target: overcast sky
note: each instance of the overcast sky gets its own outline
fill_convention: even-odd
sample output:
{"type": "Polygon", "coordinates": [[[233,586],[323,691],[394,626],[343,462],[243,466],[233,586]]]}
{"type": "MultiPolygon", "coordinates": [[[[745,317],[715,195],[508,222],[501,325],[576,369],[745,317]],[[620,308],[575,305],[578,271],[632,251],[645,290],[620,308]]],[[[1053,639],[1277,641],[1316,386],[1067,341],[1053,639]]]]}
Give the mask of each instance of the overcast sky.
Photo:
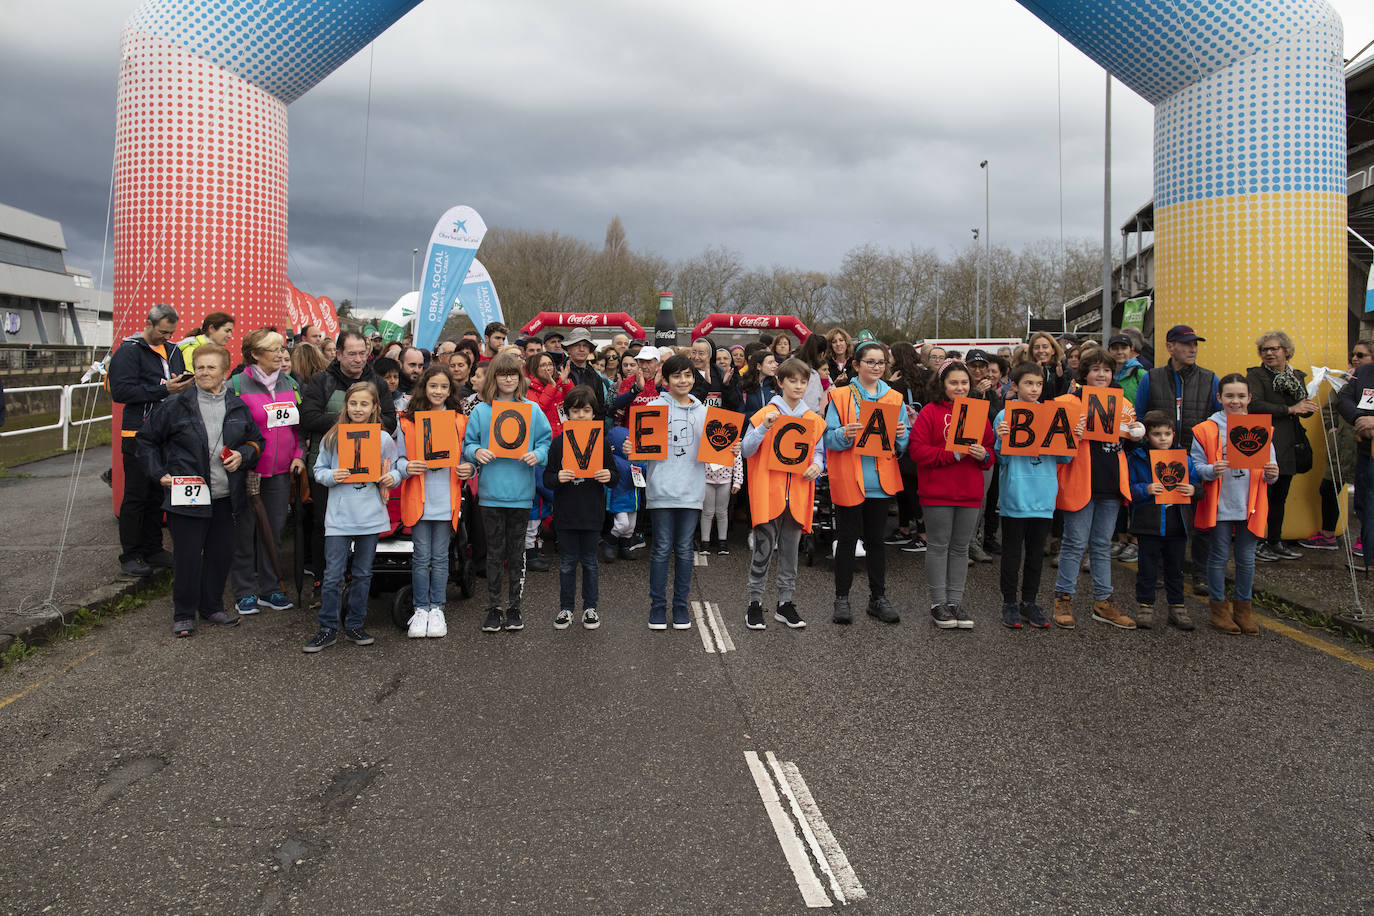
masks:
{"type": "MultiPolygon", "coordinates": [[[[971,242],[970,228],[984,223],[983,159],[990,159],[992,243],[1013,246],[1060,235],[1060,153],[1063,158],[1063,231],[1067,237],[1100,237],[1102,221],[1103,72],[1012,0],[817,3],[774,0],[621,0],[480,0],[460,3],[437,0],[420,6],[290,108],[290,278],[308,292],[387,306],[410,286],[411,248],[424,247],[435,219],[452,204],[470,204],[493,226],[572,234],[599,246],[610,217],[620,215],[633,249],[680,261],[713,244],[735,249],[749,267],[781,265],[831,271],[855,245],[934,247],[946,256],[971,242]],[[1062,145],[1057,86],[1062,86],[1062,145]]],[[[62,221],[71,264],[99,274],[112,153],[119,32],[134,0],[0,0],[0,201],[62,221]]],[[[1151,197],[1151,107],[1117,83],[1113,95],[1113,226],[1151,197]]],[[[1348,56],[1374,38],[1374,5],[1340,0],[1348,56]]]]}

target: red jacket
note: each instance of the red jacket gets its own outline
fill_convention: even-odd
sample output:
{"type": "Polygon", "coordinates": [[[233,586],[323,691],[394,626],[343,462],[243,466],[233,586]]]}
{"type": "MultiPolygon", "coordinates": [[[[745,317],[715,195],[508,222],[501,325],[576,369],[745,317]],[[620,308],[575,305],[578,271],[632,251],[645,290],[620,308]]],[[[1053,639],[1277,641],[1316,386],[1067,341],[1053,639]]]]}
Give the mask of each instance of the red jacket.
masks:
{"type": "Polygon", "coordinates": [[[993,466],[995,459],[993,451],[994,435],[990,422],[985,424],[981,443],[987,451],[986,459],[980,462],[967,455],[954,453],[945,449],[946,431],[951,420],[952,404],[948,400],[927,404],[917,415],[909,440],[909,454],[918,467],[918,495],[920,503],[927,506],[980,507],[984,498],[984,470],[993,466]]]}
{"type": "Polygon", "coordinates": [[[548,420],[554,439],[561,435],[562,419],[560,412],[564,399],[574,386],[571,381],[561,382],[557,379],[548,384],[529,376],[528,398],[540,406],[548,420]]]}

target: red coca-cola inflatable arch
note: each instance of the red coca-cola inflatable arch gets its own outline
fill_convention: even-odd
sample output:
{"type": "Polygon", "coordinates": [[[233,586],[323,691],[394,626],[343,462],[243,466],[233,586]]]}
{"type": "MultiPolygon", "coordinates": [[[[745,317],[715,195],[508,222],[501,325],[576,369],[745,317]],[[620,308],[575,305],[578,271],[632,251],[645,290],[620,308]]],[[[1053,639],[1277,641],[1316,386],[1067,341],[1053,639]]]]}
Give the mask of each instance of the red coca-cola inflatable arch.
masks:
{"type": "Polygon", "coordinates": [[[521,335],[528,336],[546,328],[595,327],[618,327],[630,334],[632,338],[646,339],[644,328],[626,312],[600,313],[574,312],[540,312],[520,329],[521,335]]]}
{"type": "Polygon", "coordinates": [[[721,328],[760,330],[783,330],[791,332],[801,342],[811,335],[811,331],[800,319],[789,315],[750,315],[715,313],[709,315],[692,330],[692,339],[694,340],[721,328]]]}

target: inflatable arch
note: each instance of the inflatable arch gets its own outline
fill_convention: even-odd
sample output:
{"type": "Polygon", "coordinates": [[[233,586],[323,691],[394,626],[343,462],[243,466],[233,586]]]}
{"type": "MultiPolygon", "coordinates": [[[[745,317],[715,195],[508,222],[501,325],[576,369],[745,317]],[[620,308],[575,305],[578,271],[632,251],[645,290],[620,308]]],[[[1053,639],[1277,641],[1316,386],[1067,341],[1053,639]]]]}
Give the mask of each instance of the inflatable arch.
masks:
{"type": "Polygon", "coordinates": [[[812,332],[799,318],[789,315],[767,315],[745,314],[710,313],[690,332],[693,340],[708,335],[717,329],[740,329],[766,331],[777,330],[788,331],[801,342],[805,341],[812,332]]]}
{"type": "Polygon", "coordinates": [[[527,336],[539,333],[542,329],[557,328],[570,328],[619,327],[633,338],[646,338],[645,329],[626,312],[602,313],[567,312],[540,312],[520,329],[521,336],[527,336]]]}
{"type": "MultiPolygon", "coordinates": [[[[1222,372],[1256,364],[1253,341],[1261,330],[1280,325],[1297,340],[1299,364],[1343,365],[1345,343],[1345,135],[1341,21],[1325,0],[1020,0],[1024,6],[1155,107],[1156,326],[1188,322],[1207,338],[1202,362],[1222,372]]],[[[287,166],[286,107],[417,4],[417,0],[144,0],[125,26],[117,99],[114,305],[117,336],[137,332],[150,305],[172,302],[192,327],[210,310],[227,306],[244,328],[286,322],[287,166]]]]}

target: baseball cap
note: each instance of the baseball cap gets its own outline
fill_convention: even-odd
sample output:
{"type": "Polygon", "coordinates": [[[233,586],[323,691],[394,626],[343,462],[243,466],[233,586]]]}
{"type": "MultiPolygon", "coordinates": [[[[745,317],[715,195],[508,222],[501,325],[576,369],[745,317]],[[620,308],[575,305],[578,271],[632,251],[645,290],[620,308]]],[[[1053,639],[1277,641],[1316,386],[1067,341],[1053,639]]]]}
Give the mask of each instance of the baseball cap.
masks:
{"type": "Polygon", "coordinates": [[[1184,325],[1175,325],[1168,330],[1166,337],[1166,342],[1206,342],[1205,338],[1199,336],[1190,326],[1184,325]]]}
{"type": "Polygon", "coordinates": [[[991,359],[988,353],[984,350],[975,348],[968,351],[965,357],[965,363],[972,363],[979,362],[984,363],[990,363],[991,359]]]}
{"type": "Polygon", "coordinates": [[[562,332],[556,330],[547,332],[542,339],[545,343],[553,339],[564,340],[565,336],[562,332]]]}
{"type": "Polygon", "coordinates": [[[1131,347],[1135,346],[1132,340],[1128,335],[1122,334],[1117,334],[1110,337],[1108,343],[1108,347],[1121,345],[1131,347]]]}

